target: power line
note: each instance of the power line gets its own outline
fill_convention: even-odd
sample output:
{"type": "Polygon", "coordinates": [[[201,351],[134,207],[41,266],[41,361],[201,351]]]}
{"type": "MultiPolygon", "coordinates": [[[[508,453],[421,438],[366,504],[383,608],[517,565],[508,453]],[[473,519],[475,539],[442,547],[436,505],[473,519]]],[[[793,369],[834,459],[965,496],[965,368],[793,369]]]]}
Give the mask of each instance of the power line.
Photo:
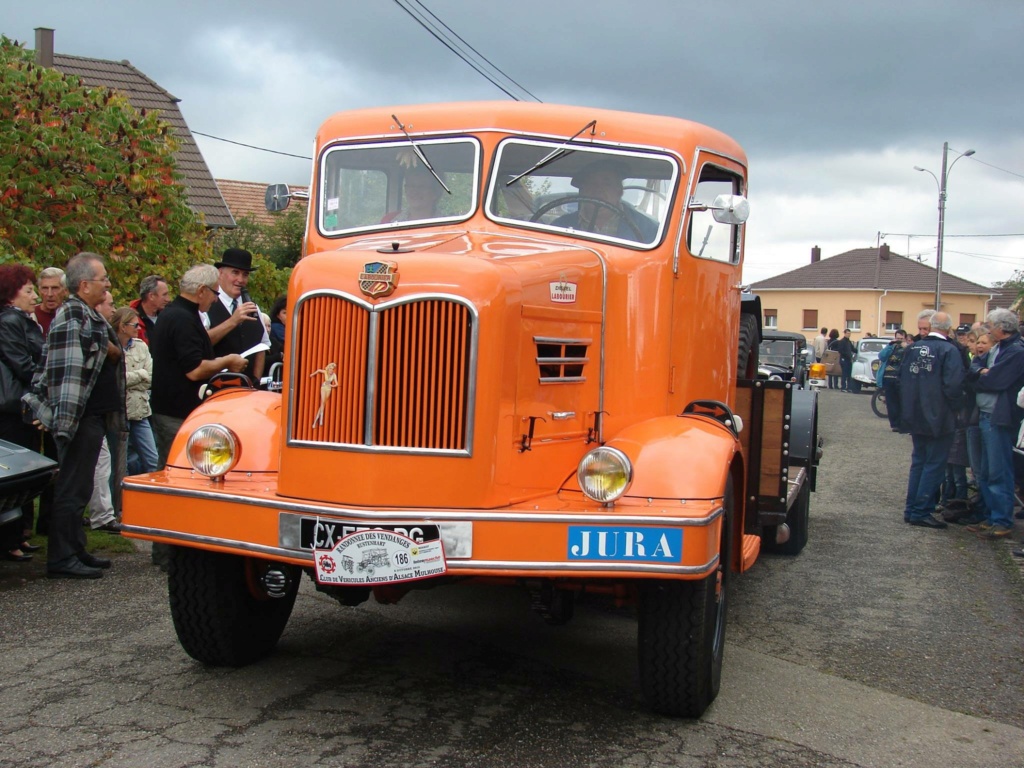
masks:
{"type": "Polygon", "coordinates": [[[305,156],[279,151],[244,143],[204,133],[194,130],[189,130],[192,134],[243,147],[274,154],[307,160],[312,160],[310,156],[305,156]]]}
{"type": "Polygon", "coordinates": [[[979,163],[988,167],[1020,178],[1024,178],[1024,174],[1018,173],[986,162],[982,160],[978,159],[976,155],[964,155],[974,162],[979,163]]]}
{"type": "Polygon", "coordinates": [[[393,1],[424,29],[453,53],[508,96],[517,101],[522,100],[469,57],[452,39],[452,36],[463,46],[471,51],[504,79],[537,102],[542,101],[491,62],[463,39],[442,21],[419,0],[395,0],[393,1]],[[436,25],[424,17],[424,13],[436,20],[436,25]],[[414,9],[408,3],[415,3],[422,11],[414,9]],[[437,28],[438,24],[446,30],[449,35],[437,28]]]}

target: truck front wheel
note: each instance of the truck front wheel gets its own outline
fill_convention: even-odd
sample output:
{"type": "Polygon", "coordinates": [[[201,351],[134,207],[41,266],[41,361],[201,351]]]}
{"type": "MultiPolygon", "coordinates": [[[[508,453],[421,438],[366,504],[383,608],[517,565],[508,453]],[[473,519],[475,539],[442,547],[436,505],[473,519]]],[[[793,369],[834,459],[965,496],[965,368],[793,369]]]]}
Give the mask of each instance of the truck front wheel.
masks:
{"type": "Polygon", "coordinates": [[[641,586],[638,610],[638,653],[640,682],[643,695],[652,709],[664,715],[698,718],[717,696],[720,687],[727,608],[727,587],[729,583],[732,510],[732,488],[727,488],[718,569],[700,581],[650,581],[641,586]]]}
{"type": "Polygon", "coordinates": [[[190,656],[205,664],[215,666],[242,666],[255,662],[272,651],[282,634],[295,602],[300,573],[292,566],[222,553],[172,546],[170,550],[168,581],[169,600],[172,618],[181,645],[190,656]]]}

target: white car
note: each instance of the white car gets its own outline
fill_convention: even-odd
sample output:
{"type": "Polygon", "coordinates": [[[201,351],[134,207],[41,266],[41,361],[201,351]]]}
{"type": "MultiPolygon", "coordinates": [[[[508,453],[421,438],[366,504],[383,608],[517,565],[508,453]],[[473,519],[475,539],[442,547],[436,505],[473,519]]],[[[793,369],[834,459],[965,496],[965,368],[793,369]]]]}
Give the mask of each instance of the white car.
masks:
{"type": "Polygon", "coordinates": [[[851,379],[851,390],[856,393],[861,391],[862,386],[874,388],[876,384],[876,375],[880,364],[878,358],[879,354],[893,339],[888,337],[873,337],[859,340],[857,344],[857,353],[852,364],[851,379]]]}

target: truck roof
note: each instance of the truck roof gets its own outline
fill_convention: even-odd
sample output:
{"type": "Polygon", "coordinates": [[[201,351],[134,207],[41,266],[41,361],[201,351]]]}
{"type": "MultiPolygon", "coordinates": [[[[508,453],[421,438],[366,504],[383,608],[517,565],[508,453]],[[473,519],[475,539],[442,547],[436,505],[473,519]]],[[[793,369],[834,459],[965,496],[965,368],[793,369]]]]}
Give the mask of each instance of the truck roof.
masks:
{"type": "Polygon", "coordinates": [[[318,133],[318,146],[340,138],[404,136],[403,132],[392,116],[396,116],[413,136],[457,132],[496,131],[550,136],[568,139],[591,121],[597,120],[595,127],[580,134],[576,141],[592,140],[598,143],[640,145],[673,149],[687,159],[697,146],[709,146],[746,166],[746,155],[738,143],[726,134],[702,124],[674,117],[584,107],[504,101],[481,101],[391,106],[385,106],[338,113],[326,119],[318,133]]]}

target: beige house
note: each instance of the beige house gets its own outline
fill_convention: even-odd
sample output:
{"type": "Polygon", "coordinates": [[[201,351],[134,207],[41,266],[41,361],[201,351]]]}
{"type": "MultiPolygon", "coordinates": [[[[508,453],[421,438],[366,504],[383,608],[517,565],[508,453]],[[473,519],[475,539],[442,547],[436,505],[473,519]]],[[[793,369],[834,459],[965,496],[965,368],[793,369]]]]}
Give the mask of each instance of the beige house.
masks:
{"type": "MultiPolygon", "coordinates": [[[[839,330],[850,329],[855,340],[867,335],[890,336],[898,328],[916,329],[916,317],[921,310],[934,308],[936,270],[915,260],[893,253],[886,244],[876,248],[856,249],[822,260],[820,248],[813,247],[809,265],[752,285],[750,289],[761,297],[764,327],[803,333],[811,341],[822,327],[839,330]]],[[[971,323],[984,318],[998,290],[974,283],[944,272],[941,281],[942,309],[950,314],[955,324],[971,323]]]]}

